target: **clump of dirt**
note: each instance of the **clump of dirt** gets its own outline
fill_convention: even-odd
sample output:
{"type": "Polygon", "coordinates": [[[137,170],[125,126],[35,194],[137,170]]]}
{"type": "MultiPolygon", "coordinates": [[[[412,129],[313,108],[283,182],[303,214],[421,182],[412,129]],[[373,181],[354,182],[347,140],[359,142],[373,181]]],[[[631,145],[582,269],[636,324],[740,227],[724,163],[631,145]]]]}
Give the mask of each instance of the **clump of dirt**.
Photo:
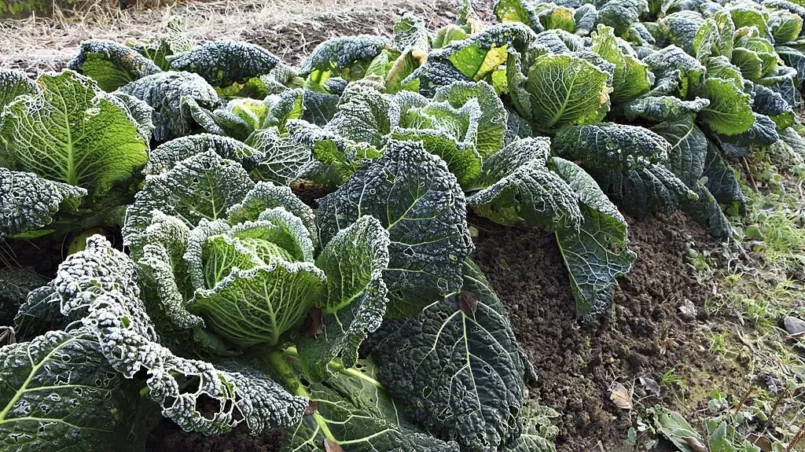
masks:
{"type": "Polygon", "coordinates": [[[744,372],[736,366],[719,362],[707,353],[708,342],[694,319],[683,320],[677,307],[689,299],[701,310],[708,288],[701,285],[684,267],[690,243],[706,246],[713,244],[703,229],[681,213],[670,217],[652,217],[639,222],[630,221],[630,247],[639,255],[631,273],[620,280],[610,314],[593,326],[582,326],[575,317],[575,307],[566,270],[553,234],[527,227],[501,227],[480,219],[472,221],[480,231],[476,244],[475,257],[508,309],[515,333],[536,369],[539,379],[531,388],[542,404],[553,407],[561,413],[557,445],[560,450],[577,451],[594,446],[600,439],[606,450],[620,450],[631,422],[629,413],[610,402],[608,389],[615,380],[641,393],[637,380],[641,375],[661,382],[663,374],[670,370],[683,377],[688,388],[705,388],[703,397],[690,389],[663,387],[661,399],[648,395],[644,401],[648,405],[661,402],[684,413],[690,413],[712,387],[706,379],[720,376],[738,381],[744,372]],[[680,406],[680,393],[690,406],[680,406]]]}

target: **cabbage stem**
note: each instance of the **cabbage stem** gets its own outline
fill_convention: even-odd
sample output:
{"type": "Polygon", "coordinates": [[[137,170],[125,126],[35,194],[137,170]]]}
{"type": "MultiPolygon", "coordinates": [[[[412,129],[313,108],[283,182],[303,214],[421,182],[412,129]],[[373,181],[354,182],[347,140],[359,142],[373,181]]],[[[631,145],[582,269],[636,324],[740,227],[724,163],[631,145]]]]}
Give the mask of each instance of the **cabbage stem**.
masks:
{"type": "MultiPolygon", "coordinates": [[[[294,395],[311,399],[311,395],[302,383],[292,368],[284,358],[282,352],[274,350],[268,353],[268,361],[272,368],[279,374],[286,386],[294,395]]],[[[315,410],[311,415],[315,421],[324,436],[332,442],[339,443],[330,430],[325,419],[315,410]]]]}
{"type": "MultiPolygon", "coordinates": [[[[382,383],[375,379],[354,368],[346,368],[340,361],[332,360],[327,364],[331,369],[339,373],[359,379],[366,382],[379,389],[383,389],[382,383]]],[[[294,345],[284,350],[284,352],[291,356],[298,357],[298,351],[294,345]]]]}

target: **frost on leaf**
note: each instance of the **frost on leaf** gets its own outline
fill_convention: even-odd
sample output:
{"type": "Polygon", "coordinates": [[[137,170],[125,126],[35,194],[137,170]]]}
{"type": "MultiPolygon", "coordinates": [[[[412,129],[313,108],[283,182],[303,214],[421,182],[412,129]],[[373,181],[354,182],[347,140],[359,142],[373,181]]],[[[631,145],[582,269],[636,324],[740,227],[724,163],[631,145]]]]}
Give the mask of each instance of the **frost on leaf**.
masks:
{"type": "Polygon", "coordinates": [[[644,168],[654,163],[663,162],[668,158],[669,144],[661,137],[648,129],[642,127],[611,123],[600,123],[586,126],[572,126],[563,128],[558,131],[552,143],[552,148],[558,155],[577,161],[582,161],[586,167],[593,168],[600,170],[612,169],[621,171],[644,168]]]}
{"type": "Polygon", "coordinates": [[[0,394],[0,450],[85,450],[90,451],[143,449],[145,440],[142,427],[138,429],[137,422],[151,422],[149,410],[138,410],[138,406],[150,403],[140,399],[136,382],[126,382],[107,362],[96,337],[89,328],[81,328],[70,331],[51,331],[28,342],[19,343],[0,348],[0,378],[3,382],[0,394]]]}
{"type": "Polygon", "coordinates": [[[194,122],[185,99],[191,98],[199,105],[208,109],[213,109],[218,106],[220,101],[216,92],[200,75],[183,72],[162,72],[142,78],[122,87],[119,91],[133,96],[145,102],[153,108],[154,139],[160,142],[187,135],[193,131],[194,122]]]}
{"type": "Polygon", "coordinates": [[[576,315],[588,321],[604,315],[613,301],[613,288],[617,277],[628,274],[636,257],[635,253],[627,249],[627,226],[624,218],[601,190],[593,179],[578,166],[564,159],[554,157],[550,160],[554,171],[567,181],[580,198],[581,210],[584,220],[579,231],[559,228],[556,232],[557,241],[571,279],[571,287],[576,303],[576,315]]]}
{"type": "Polygon", "coordinates": [[[126,378],[132,378],[144,369],[147,376],[148,396],[161,406],[163,416],[168,417],[186,431],[194,431],[208,435],[228,432],[244,420],[251,430],[258,432],[268,429],[285,428],[299,422],[308,400],[292,396],[262,373],[234,360],[218,364],[180,357],[162,344],[162,339],[146,305],[141,298],[139,288],[135,280],[136,264],[124,254],[116,250],[101,236],[88,238],[86,250],[69,256],[59,269],[54,285],[62,299],[62,311],[67,316],[76,309],[86,312],[83,322],[100,343],[101,351],[109,364],[126,378]],[[197,410],[202,398],[212,398],[218,402],[218,410],[211,416],[206,416],[197,410]]]}
{"type": "Polygon", "coordinates": [[[384,275],[396,316],[415,312],[425,305],[457,289],[461,284],[461,262],[473,249],[466,223],[466,210],[463,194],[456,180],[442,160],[426,152],[420,143],[392,141],[388,145],[384,155],[358,171],[335,192],[321,199],[317,221],[321,245],[326,245],[339,231],[354,223],[360,216],[371,215],[378,219],[390,236],[390,264],[384,275]]]}
{"type": "Polygon", "coordinates": [[[108,40],[89,40],[81,43],[78,54],[68,63],[68,67],[96,81],[99,87],[105,91],[111,92],[137,79],[160,72],[162,71],[157,65],[131,48],[108,40]]]}
{"type": "Polygon", "coordinates": [[[24,72],[12,70],[0,69],[0,113],[2,113],[4,107],[13,101],[17,96],[26,94],[33,95],[37,93],[39,89],[35,82],[28,77],[24,72]]]}
{"type": "Polygon", "coordinates": [[[300,364],[306,375],[314,381],[320,381],[328,376],[327,363],[338,357],[346,368],[352,368],[357,361],[359,347],[369,334],[378,329],[382,323],[388,301],[386,285],[383,280],[383,272],[389,264],[389,242],[388,233],[376,218],[369,216],[363,216],[350,226],[338,232],[323,250],[316,260],[317,266],[327,274],[325,296],[320,307],[324,316],[321,334],[315,337],[302,337],[297,341],[300,357],[300,364]]]}
{"type": "Polygon", "coordinates": [[[41,75],[38,81],[42,89],[38,94],[20,96],[6,108],[0,128],[0,139],[5,141],[4,163],[11,169],[31,172],[41,177],[86,189],[93,198],[101,197],[112,188],[114,184],[132,178],[132,173],[147,162],[148,145],[137,124],[118,98],[100,91],[93,81],[70,70],[61,73],[41,75]]]}
{"type": "Polygon", "coordinates": [[[180,54],[167,57],[172,69],[178,71],[185,71],[198,74],[212,86],[223,87],[267,74],[279,63],[279,59],[268,51],[256,45],[244,42],[226,41],[215,41],[195,47],[188,51],[180,54]]]}
{"type": "Polygon", "coordinates": [[[383,326],[373,347],[380,364],[380,379],[405,414],[414,422],[441,438],[458,442],[464,450],[480,451],[494,450],[518,438],[521,432],[520,416],[525,388],[523,378],[530,365],[523,357],[508,320],[505,310],[478,267],[468,261],[463,264],[463,284],[460,290],[473,293],[478,301],[475,313],[469,314],[461,309],[456,293],[429,305],[419,314],[409,319],[387,321],[383,326]]]}
{"type": "Polygon", "coordinates": [[[341,75],[348,80],[351,75],[355,78],[360,78],[362,74],[361,64],[368,65],[383,49],[386,45],[386,41],[379,37],[364,35],[344,37],[330,39],[318,45],[302,65],[299,72],[303,76],[331,73],[334,77],[341,75]],[[356,74],[343,74],[350,69],[356,74]]]}
{"type": "Polygon", "coordinates": [[[217,135],[203,134],[198,134],[172,140],[159,146],[152,151],[143,173],[147,175],[157,175],[167,173],[178,163],[195,155],[209,151],[215,152],[219,157],[237,162],[248,167],[255,157],[256,150],[241,142],[234,139],[217,135]]]}
{"type": "Polygon", "coordinates": [[[32,173],[12,171],[0,167],[0,239],[32,231],[49,225],[52,221],[61,204],[66,201],[75,203],[87,194],[86,190],[70,185],[41,178],[32,173]]]}

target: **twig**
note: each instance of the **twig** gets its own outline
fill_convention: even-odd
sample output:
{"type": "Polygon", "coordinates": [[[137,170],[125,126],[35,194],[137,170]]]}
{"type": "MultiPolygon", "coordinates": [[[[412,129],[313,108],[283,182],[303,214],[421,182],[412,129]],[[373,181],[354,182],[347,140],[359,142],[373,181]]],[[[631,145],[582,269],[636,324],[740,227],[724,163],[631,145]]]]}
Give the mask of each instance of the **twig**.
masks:
{"type": "Polygon", "coordinates": [[[787,394],[787,389],[783,389],[776,399],[768,416],[768,419],[771,421],[774,415],[782,400],[787,394]]]}
{"type": "Polygon", "coordinates": [[[745,156],[744,158],[743,156],[742,161],[745,167],[747,174],[752,186],[755,191],[758,191],[758,188],[752,175],[748,162],[745,156]]]}
{"type": "Polygon", "coordinates": [[[785,452],[790,452],[794,450],[793,448],[805,435],[805,423],[803,423],[803,424],[799,429],[797,433],[787,447],[786,446],[785,452]]]}
{"type": "Polygon", "coordinates": [[[733,414],[737,414],[740,408],[742,407],[753,391],[754,390],[754,386],[750,386],[743,396],[739,402],[734,408],[733,414]]]}

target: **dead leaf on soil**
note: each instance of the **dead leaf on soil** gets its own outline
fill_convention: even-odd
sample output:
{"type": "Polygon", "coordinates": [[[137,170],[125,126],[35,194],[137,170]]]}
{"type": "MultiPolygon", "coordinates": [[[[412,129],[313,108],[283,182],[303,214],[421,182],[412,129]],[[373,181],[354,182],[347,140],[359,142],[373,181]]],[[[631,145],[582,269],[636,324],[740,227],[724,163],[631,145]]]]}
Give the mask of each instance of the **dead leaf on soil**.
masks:
{"type": "Polygon", "coordinates": [[[767,437],[763,435],[758,435],[753,433],[747,436],[747,440],[751,443],[760,448],[762,452],[772,452],[772,444],[771,440],[767,437]]]}
{"type": "Polygon", "coordinates": [[[695,306],[693,302],[688,299],[684,299],[678,307],[681,317],[685,320],[691,320],[695,319],[697,315],[697,311],[695,306]]]}
{"type": "Polygon", "coordinates": [[[613,382],[610,386],[609,390],[610,394],[609,396],[611,401],[619,408],[627,410],[631,410],[633,407],[631,395],[625,386],[618,382],[613,382]]]}
{"type": "Polygon", "coordinates": [[[343,452],[343,448],[338,444],[335,442],[328,439],[324,439],[325,452],[343,452]]]}
{"type": "Polygon", "coordinates": [[[690,446],[690,448],[695,452],[707,452],[707,447],[698,439],[694,437],[686,437],[682,439],[690,446]]]}
{"type": "Polygon", "coordinates": [[[658,397],[661,395],[661,390],[660,386],[654,379],[647,377],[639,377],[639,381],[642,386],[649,392],[653,394],[658,397]]]}

